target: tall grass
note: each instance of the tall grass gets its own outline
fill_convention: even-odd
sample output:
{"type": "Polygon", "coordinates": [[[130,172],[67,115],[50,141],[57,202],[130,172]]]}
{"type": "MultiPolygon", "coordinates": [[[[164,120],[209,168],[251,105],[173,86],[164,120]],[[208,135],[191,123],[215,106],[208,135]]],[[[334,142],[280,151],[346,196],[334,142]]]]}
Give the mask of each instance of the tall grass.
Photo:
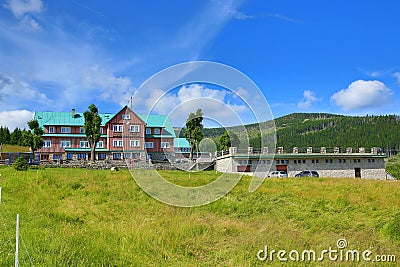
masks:
{"type": "MultiPolygon", "coordinates": [[[[393,181],[380,181],[352,179],[269,179],[254,193],[248,193],[250,178],[246,177],[225,197],[209,205],[193,208],[181,208],[165,205],[148,196],[138,187],[128,171],[113,172],[107,171],[90,171],[79,169],[45,169],[17,172],[9,168],[0,168],[0,185],[3,190],[3,201],[0,205],[0,266],[12,266],[14,259],[15,217],[18,212],[21,217],[20,235],[23,241],[20,253],[20,265],[51,266],[258,266],[273,265],[280,266],[279,262],[260,262],[255,254],[266,245],[272,249],[310,249],[321,250],[336,246],[338,238],[346,238],[350,249],[370,250],[377,254],[396,254],[400,258],[400,183],[393,181]]],[[[218,178],[215,173],[192,174],[189,180],[187,172],[165,171],[161,173],[174,183],[189,186],[196,186],[218,178]]],[[[302,263],[311,266],[347,265],[342,262],[325,262],[302,263]]],[[[297,263],[289,262],[289,266],[297,263]]]]}

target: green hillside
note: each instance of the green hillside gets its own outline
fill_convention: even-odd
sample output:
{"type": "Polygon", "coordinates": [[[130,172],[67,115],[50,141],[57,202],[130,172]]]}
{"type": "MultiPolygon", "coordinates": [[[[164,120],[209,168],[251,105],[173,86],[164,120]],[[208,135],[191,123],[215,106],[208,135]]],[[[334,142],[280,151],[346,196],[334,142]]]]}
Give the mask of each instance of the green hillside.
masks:
{"type": "MultiPolygon", "coordinates": [[[[373,116],[347,116],[323,113],[295,113],[275,119],[275,123],[277,132],[277,146],[282,146],[289,149],[296,147],[304,148],[309,146],[316,147],[351,147],[355,149],[361,147],[370,148],[376,146],[385,150],[389,149],[396,150],[400,147],[400,117],[395,115],[373,116]]],[[[260,134],[257,123],[245,126],[250,138],[250,144],[254,147],[260,147],[260,134]]],[[[221,127],[220,128],[204,129],[205,136],[217,140],[224,131],[221,127]]]]}

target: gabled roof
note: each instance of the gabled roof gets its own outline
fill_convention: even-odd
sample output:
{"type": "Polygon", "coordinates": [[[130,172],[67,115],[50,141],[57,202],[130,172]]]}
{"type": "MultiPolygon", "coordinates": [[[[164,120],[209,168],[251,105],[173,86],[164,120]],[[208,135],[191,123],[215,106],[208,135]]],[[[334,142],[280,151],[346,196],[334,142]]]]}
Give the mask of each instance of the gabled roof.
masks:
{"type": "MultiPolygon", "coordinates": [[[[34,119],[38,121],[40,126],[43,128],[45,126],[79,126],[83,127],[84,123],[84,117],[83,113],[75,112],[74,118],[71,112],[35,112],[34,119]]],[[[162,128],[162,132],[161,136],[157,134],[157,137],[170,137],[175,138],[175,133],[171,121],[167,115],[156,115],[158,114],[141,115],[137,114],[139,118],[145,122],[147,127],[151,127],[162,128]]],[[[105,126],[109,121],[123,110],[126,106],[117,113],[98,113],[102,119],[101,126],[105,126]]]]}

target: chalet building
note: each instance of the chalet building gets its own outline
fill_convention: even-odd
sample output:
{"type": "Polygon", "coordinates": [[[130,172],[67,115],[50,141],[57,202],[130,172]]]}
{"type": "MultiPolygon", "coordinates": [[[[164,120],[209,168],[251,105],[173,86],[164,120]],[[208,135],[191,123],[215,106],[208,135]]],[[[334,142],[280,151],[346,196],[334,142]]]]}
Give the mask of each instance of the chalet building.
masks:
{"type": "MultiPolygon", "coordinates": [[[[99,114],[102,119],[101,128],[101,137],[96,146],[96,160],[112,159],[115,160],[126,159],[147,160],[145,159],[162,160],[166,160],[174,150],[175,133],[169,118],[165,115],[139,115],[133,112],[127,105],[116,114],[104,113],[99,114]]],[[[71,112],[35,112],[34,118],[44,130],[43,140],[45,145],[38,152],[42,160],[69,160],[90,159],[90,148],[84,130],[84,118],[83,113],[78,113],[73,108],[71,112]]]]}
{"type": "Polygon", "coordinates": [[[385,162],[386,155],[382,153],[379,148],[373,148],[368,151],[362,147],[354,153],[351,148],[344,149],[334,148],[328,149],[323,147],[317,150],[310,147],[305,151],[299,152],[299,148],[293,148],[292,152],[286,153],[281,146],[272,154],[266,147],[260,151],[255,151],[251,148],[243,150],[232,147],[227,155],[222,155],[216,158],[216,170],[221,172],[238,173],[249,173],[271,171],[285,171],[289,177],[293,177],[298,173],[305,170],[314,170],[318,172],[320,177],[346,178],[355,178],[386,179],[385,162]]]}

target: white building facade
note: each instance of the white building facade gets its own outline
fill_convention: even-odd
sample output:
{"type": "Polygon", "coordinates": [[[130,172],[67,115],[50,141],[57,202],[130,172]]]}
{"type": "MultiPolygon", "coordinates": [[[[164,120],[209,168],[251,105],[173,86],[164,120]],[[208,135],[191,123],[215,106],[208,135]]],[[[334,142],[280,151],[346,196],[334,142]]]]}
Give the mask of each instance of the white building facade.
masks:
{"type": "Polygon", "coordinates": [[[367,153],[364,148],[361,148],[354,154],[350,148],[342,152],[336,147],[331,151],[321,148],[317,152],[310,147],[303,153],[299,153],[298,149],[294,148],[292,153],[285,153],[282,148],[278,148],[276,153],[268,153],[268,149],[264,149],[257,153],[250,148],[246,151],[239,151],[235,148],[230,148],[229,154],[217,157],[216,162],[216,170],[220,172],[239,173],[244,173],[265,172],[278,170],[287,172],[289,177],[293,177],[298,173],[305,170],[314,170],[318,172],[320,177],[345,178],[386,179],[385,162],[386,154],[381,153],[379,148],[373,148],[367,153]]]}

